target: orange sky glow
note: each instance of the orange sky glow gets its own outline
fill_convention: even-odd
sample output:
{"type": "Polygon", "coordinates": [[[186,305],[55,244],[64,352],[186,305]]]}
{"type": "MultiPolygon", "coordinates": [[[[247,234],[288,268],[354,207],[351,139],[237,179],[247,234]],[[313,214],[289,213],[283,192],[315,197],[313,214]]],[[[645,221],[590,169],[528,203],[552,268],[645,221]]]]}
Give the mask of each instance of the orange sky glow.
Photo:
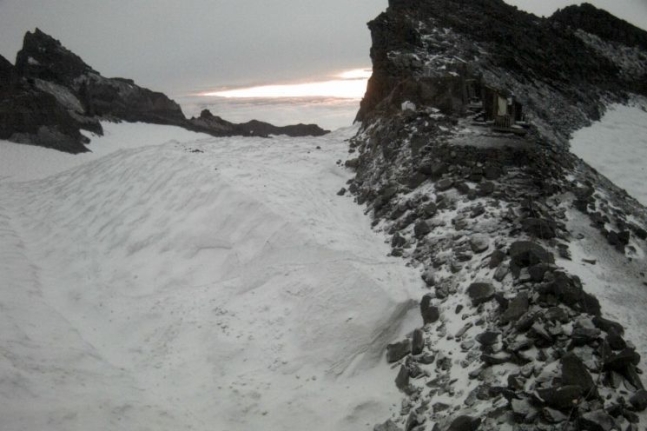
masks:
{"type": "Polygon", "coordinates": [[[347,99],[361,99],[365,93],[368,79],[371,74],[371,69],[355,69],[343,72],[326,81],[320,81],[304,83],[291,84],[269,85],[202,93],[201,96],[212,96],[228,98],[288,98],[311,97],[329,97],[347,99]]]}

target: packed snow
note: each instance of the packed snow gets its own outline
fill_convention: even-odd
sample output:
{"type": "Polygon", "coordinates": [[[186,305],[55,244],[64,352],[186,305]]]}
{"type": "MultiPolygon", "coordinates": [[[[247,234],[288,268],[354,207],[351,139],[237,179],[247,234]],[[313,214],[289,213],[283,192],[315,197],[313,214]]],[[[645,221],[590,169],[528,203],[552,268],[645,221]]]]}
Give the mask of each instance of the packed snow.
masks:
{"type": "Polygon", "coordinates": [[[571,151],[623,189],[644,205],[647,205],[647,168],[645,162],[647,158],[647,100],[642,99],[630,105],[612,105],[600,121],[593,124],[574,133],[571,142],[571,151]]]}
{"type": "Polygon", "coordinates": [[[352,174],[336,162],[348,156],[346,140],[356,131],[348,128],[321,138],[214,138],[171,127],[137,124],[104,124],[106,136],[93,138],[92,153],[75,156],[35,147],[0,142],[0,374],[0,412],[3,430],[309,430],[316,431],[369,429],[398,409],[400,397],[393,382],[395,374],[383,358],[384,346],[421,324],[413,299],[421,297],[419,272],[406,267],[402,259],[387,257],[390,250],[384,236],[371,230],[370,221],[353,199],[335,194],[352,174]]]}

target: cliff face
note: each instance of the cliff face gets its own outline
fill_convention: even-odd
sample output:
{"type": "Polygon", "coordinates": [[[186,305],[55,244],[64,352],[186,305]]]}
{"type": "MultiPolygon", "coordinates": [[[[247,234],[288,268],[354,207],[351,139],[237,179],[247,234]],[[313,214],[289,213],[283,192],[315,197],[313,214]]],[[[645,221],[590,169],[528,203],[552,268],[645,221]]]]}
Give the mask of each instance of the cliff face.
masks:
{"type": "Polygon", "coordinates": [[[88,151],[85,145],[89,140],[81,134],[80,130],[87,130],[97,134],[102,134],[101,120],[139,122],[174,125],[218,136],[251,135],[250,130],[258,129],[256,136],[266,136],[271,133],[287,133],[293,136],[320,135],[328,132],[315,125],[297,125],[285,130],[269,125],[261,127],[247,127],[230,123],[228,127],[210,127],[185,118],[179,105],[164,94],[140,87],[130,79],[104,77],[52,37],[37,29],[26,34],[22,50],[18,53],[15,67],[3,57],[0,61],[0,139],[48,147],[72,153],[88,151]]]}
{"type": "Polygon", "coordinates": [[[637,429],[647,397],[640,375],[646,344],[637,348],[628,341],[622,324],[608,318],[610,303],[584,266],[605,258],[604,266],[627,294],[644,289],[647,213],[644,207],[568,151],[569,133],[599,118],[608,102],[629,100],[646,94],[647,53],[639,44],[646,33],[588,5],[563,11],[549,19],[541,19],[496,0],[391,0],[388,10],[371,22],[373,73],[358,116],[363,125],[350,146],[355,157],[346,163],[357,172],[349,188],[373,216],[375,227],[391,235],[392,252],[419,268],[428,291],[420,300],[422,324],[409,338],[388,347],[387,360],[400,367],[394,382],[403,392],[402,408],[391,412],[391,419],[375,430],[464,430],[637,429]],[[612,38],[605,31],[582,28],[587,16],[597,17],[615,29],[612,38]]]}
{"type": "MultiPolygon", "coordinates": [[[[582,22],[589,22],[589,15],[605,21],[608,28],[616,28],[617,37],[606,43],[622,43],[623,39],[640,41],[640,30],[608,14],[601,17],[591,5],[570,8],[550,19],[542,19],[518,10],[500,0],[486,0],[466,2],[455,0],[424,1],[412,0],[392,0],[388,10],[369,23],[373,42],[371,50],[374,72],[357,118],[362,121],[367,120],[378,109],[387,109],[390,101],[396,108],[401,99],[410,97],[412,84],[417,88],[412,91],[434,104],[440,87],[445,97],[460,99],[460,94],[447,95],[448,85],[435,85],[434,78],[449,77],[451,72],[465,78],[476,78],[485,85],[514,93],[536,125],[555,132],[563,145],[570,132],[599,117],[606,100],[625,100],[627,90],[646,95],[647,67],[637,51],[626,54],[635,58],[632,74],[624,73],[629,62],[621,63],[591,42],[591,34],[577,25],[582,22]],[[572,23],[568,23],[569,16],[578,16],[572,23]],[[545,100],[550,99],[551,108],[547,110],[545,100]]],[[[464,106],[458,101],[452,108],[460,112],[464,106]]]]}

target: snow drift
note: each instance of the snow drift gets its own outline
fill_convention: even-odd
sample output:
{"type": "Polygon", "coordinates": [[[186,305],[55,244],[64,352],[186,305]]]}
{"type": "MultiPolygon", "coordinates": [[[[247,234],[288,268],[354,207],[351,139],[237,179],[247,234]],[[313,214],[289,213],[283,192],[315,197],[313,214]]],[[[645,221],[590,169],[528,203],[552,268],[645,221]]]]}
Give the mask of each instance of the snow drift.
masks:
{"type": "MultiPolygon", "coordinates": [[[[384,345],[398,334],[419,284],[419,277],[402,266],[401,260],[386,257],[389,250],[381,235],[372,232],[362,211],[351,199],[334,195],[350,175],[335,162],[345,154],[348,130],[323,139],[216,139],[188,133],[162,145],[122,149],[44,178],[20,183],[10,177],[1,182],[0,227],[0,278],[5,281],[0,299],[0,346],[1,409],[5,429],[18,430],[122,429],[127,430],[217,429],[221,430],[360,429],[376,421],[398,398],[389,368],[381,359],[384,345]]],[[[170,128],[126,124],[127,129],[142,128],[163,143],[170,128]]],[[[97,140],[97,148],[119,140],[119,125],[106,125],[108,137],[97,140]]],[[[44,158],[40,166],[48,172],[58,169],[44,158]]],[[[32,164],[31,175],[21,171],[20,178],[41,176],[32,164]]],[[[25,146],[25,151],[45,151],[25,146]]]]}

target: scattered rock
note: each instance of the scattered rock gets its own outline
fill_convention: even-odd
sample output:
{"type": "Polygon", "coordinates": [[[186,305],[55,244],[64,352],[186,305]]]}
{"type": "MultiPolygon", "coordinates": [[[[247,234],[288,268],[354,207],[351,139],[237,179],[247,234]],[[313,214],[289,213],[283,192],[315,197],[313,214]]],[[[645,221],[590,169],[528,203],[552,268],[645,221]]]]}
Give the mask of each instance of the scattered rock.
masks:
{"type": "Polygon", "coordinates": [[[450,189],[454,185],[454,181],[452,179],[448,178],[444,178],[436,182],[435,189],[440,192],[446,191],[450,189]]]}
{"type": "Polygon", "coordinates": [[[502,282],[505,278],[510,272],[510,267],[506,264],[501,264],[497,269],[494,274],[493,277],[496,281],[502,282]]]}
{"type": "Polygon", "coordinates": [[[536,415],[537,409],[532,406],[526,399],[511,399],[510,404],[511,408],[516,421],[519,423],[525,423],[529,421],[529,419],[536,415]]]}
{"type": "Polygon", "coordinates": [[[515,322],[528,311],[529,305],[529,298],[527,292],[521,292],[511,301],[509,302],[508,307],[502,315],[501,318],[501,323],[504,324],[511,322],[515,322]]]}
{"type": "Polygon", "coordinates": [[[435,285],[436,281],[435,275],[435,271],[431,268],[427,268],[422,274],[422,278],[425,283],[428,287],[431,287],[435,285]]]}
{"type": "Polygon", "coordinates": [[[569,386],[578,386],[582,388],[583,393],[587,398],[596,397],[597,395],[597,387],[592,377],[580,358],[573,353],[569,352],[561,358],[562,372],[562,384],[569,386]]]}
{"type": "Polygon", "coordinates": [[[593,324],[598,328],[608,333],[614,333],[620,335],[624,335],[624,329],[620,323],[609,320],[604,318],[600,316],[595,316],[592,320],[593,324]]]}
{"type": "Polygon", "coordinates": [[[401,366],[395,380],[396,387],[402,391],[406,391],[407,390],[409,386],[410,378],[409,371],[407,367],[403,365],[404,366],[401,366]]]}
{"type": "Polygon", "coordinates": [[[509,247],[509,253],[512,263],[518,267],[522,268],[541,263],[554,263],[555,261],[553,254],[547,251],[542,247],[534,242],[526,241],[516,241],[509,247]]]}
{"type": "Polygon", "coordinates": [[[555,222],[543,219],[537,218],[526,218],[522,223],[524,231],[530,236],[542,239],[551,239],[556,237],[556,226],[555,222]]]}
{"type": "Polygon", "coordinates": [[[384,424],[378,425],[374,427],[373,431],[402,431],[402,429],[397,426],[392,420],[387,420],[384,424]]]}
{"type": "Polygon", "coordinates": [[[611,431],[615,429],[619,429],[614,419],[603,410],[597,410],[590,412],[586,413],[581,416],[579,421],[582,428],[591,431],[611,431]]]}
{"type": "Polygon", "coordinates": [[[409,339],[405,339],[405,340],[395,343],[387,345],[387,362],[392,363],[396,362],[402,359],[411,353],[411,342],[409,339]]]}
{"type": "Polygon", "coordinates": [[[421,239],[422,238],[431,232],[431,229],[428,223],[424,220],[420,220],[418,221],[417,221],[414,227],[414,234],[417,239],[421,239]]]}
{"type": "Polygon", "coordinates": [[[639,390],[630,397],[629,401],[632,406],[636,411],[641,412],[647,409],[647,391],[643,389],[639,390]]]}
{"type": "Polygon", "coordinates": [[[493,269],[499,267],[499,266],[504,260],[506,256],[506,255],[503,251],[496,249],[490,256],[490,260],[488,265],[490,269],[493,269]]]}
{"type": "Polygon", "coordinates": [[[560,410],[567,411],[571,410],[581,400],[582,394],[582,387],[575,385],[568,386],[563,386],[555,388],[538,389],[537,392],[543,401],[549,406],[560,410]]]}
{"type": "Polygon", "coordinates": [[[422,353],[425,344],[424,339],[424,334],[420,329],[416,329],[413,333],[411,345],[411,353],[414,355],[418,355],[422,353]]]}
{"type": "Polygon", "coordinates": [[[640,362],[640,356],[634,349],[626,348],[621,351],[617,353],[613,353],[607,357],[604,361],[604,370],[616,370],[621,371],[626,369],[628,365],[638,365],[640,362]]]}
{"type": "Polygon", "coordinates": [[[486,236],[482,235],[473,235],[470,239],[470,247],[473,253],[479,254],[485,252],[489,247],[489,240],[486,236]]]}
{"type": "Polygon", "coordinates": [[[469,186],[464,182],[460,182],[456,183],[454,187],[455,187],[457,191],[463,195],[466,195],[471,192],[469,191],[471,190],[469,186]]]}
{"type": "Polygon", "coordinates": [[[431,295],[425,295],[422,299],[420,306],[421,315],[423,320],[424,325],[430,324],[436,322],[440,317],[440,310],[435,306],[431,305],[431,299],[432,299],[431,295]]]}
{"type": "Polygon", "coordinates": [[[467,293],[472,301],[473,306],[477,306],[483,303],[487,302],[493,298],[495,292],[494,288],[491,283],[481,282],[471,283],[467,290],[467,293]]]}
{"type": "Polygon", "coordinates": [[[480,344],[484,346],[491,346],[495,344],[498,340],[500,334],[499,332],[491,331],[488,331],[481,333],[476,336],[476,341],[480,344]]]}
{"type": "Polygon", "coordinates": [[[482,196],[488,196],[492,194],[495,190],[496,186],[495,188],[495,184],[489,181],[481,182],[478,188],[478,194],[482,196]]]}
{"type": "Polygon", "coordinates": [[[476,431],[479,427],[481,423],[481,418],[473,418],[469,416],[460,416],[454,419],[450,425],[447,429],[447,431],[476,431]]]}
{"type": "Polygon", "coordinates": [[[557,410],[549,408],[550,407],[546,407],[542,409],[542,415],[548,423],[555,424],[563,422],[568,420],[568,416],[564,414],[557,410]]]}

